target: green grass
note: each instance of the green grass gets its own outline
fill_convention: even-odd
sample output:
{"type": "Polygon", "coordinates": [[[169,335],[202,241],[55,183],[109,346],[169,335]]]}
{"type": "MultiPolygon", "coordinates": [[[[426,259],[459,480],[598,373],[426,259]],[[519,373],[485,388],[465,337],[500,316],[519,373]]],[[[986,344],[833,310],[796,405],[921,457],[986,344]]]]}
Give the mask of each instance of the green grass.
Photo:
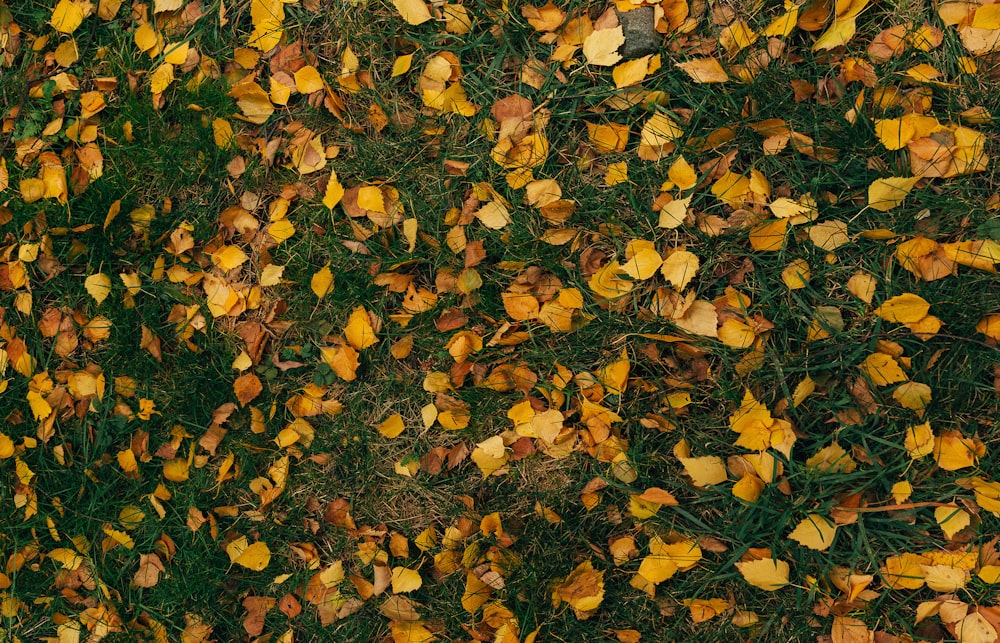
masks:
{"type": "MultiPolygon", "coordinates": [[[[691,224],[664,231],[652,206],[675,155],[653,163],[637,160],[635,149],[652,107],[609,108],[615,90],[609,69],[575,65],[537,90],[518,81],[522,61],[551,55],[513,0],[501,20],[496,2],[462,2],[476,22],[468,35],[447,34],[438,22],[408,26],[388,1],[286,4],[284,24],[344,103],[340,117],[296,94],[263,125],[242,122],[228,84],[244,74],[232,60],[252,27],[247,2],[228,3],[222,26],[217,2],[203,2],[205,16],[167,41],[185,40],[218,63],[222,76],[186,90],[191,73],[178,70],[159,110],[150,97],[148,76],[163,62],[137,51],[127,6],[111,22],[89,16],[75,33],[81,58],[68,69],[89,92],[99,76],[118,79],[98,120],[104,174],[62,205],[52,199],[24,202],[18,184],[41,170],[37,159],[16,163],[15,151],[63,110],[68,120],[80,111],[80,92],[50,93],[41,60],[65,39],[47,25],[54,3],[32,0],[6,8],[24,39],[0,79],[10,140],[3,150],[11,184],[5,191],[4,262],[17,258],[18,244],[41,243],[43,260],[26,261],[31,311],[19,312],[13,290],[0,290],[5,350],[19,337],[58,392],[44,391],[57,416],[44,440],[26,397],[42,383],[8,365],[0,413],[17,453],[0,461],[0,594],[3,637],[25,641],[58,636],[58,627],[112,609],[118,629],[106,641],[153,640],[151,620],[176,641],[195,616],[212,626],[214,641],[253,640],[244,627],[246,597],[298,597],[301,615],[270,608],[262,632],[275,640],[291,630],[296,641],[391,641],[390,587],[324,625],[306,587],[319,570],[340,561],[347,575],[337,586],[344,602],[363,596],[349,576],[378,580],[358,548],[377,547],[387,566],[419,570],[423,586],[409,594],[425,627],[441,640],[492,640],[496,626],[461,607],[467,572],[498,571],[490,602],[513,613],[521,641],[627,640],[618,630],[637,630],[645,641],[807,640],[832,633],[833,614],[862,619],[872,630],[923,640],[954,640],[936,616],[916,625],[916,606],[945,592],[891,589],[879,571],[888,556],[967,547],[988,550],[998,517],[977,506],[967,478],[997,478],[998,347],[975,328],[984,315],[1000,312],[996,273],[966,267],[936,282],[918,280],[896,261],[897,244],[921,234],[940,243],[998,238],[996,162],[977,174],[928,181],[889,213],[867,208],[867,186],[878,177],[911,175],[906,150],[888,151],[877,139],[872,119],[902,115],[873,109],[870,87],[856,124],[844,119],[863,86],[837,83],[838,59],[809,50],[816,34],[793,30],[783,53],[752,81],[696,85],[673,64],[690,58],[699,38],[719,37],[727,3],[709,3],[692,34],[667,37],[661,67],[643,83],[668,95],[665,107],[685,130],[677,149],[696,167],[732,152],[731,171],[764,173],[774,196],[814,196],[821,221],[847,221],[851,241],[830,253],[810,242],[805,225],[791,226],[779,251],[758,253],[738,225],[717,236],[691,224]],[[512,430],[507,413],[526,393],[481,385],[497,366],[521,367],[538,379],[526,394],[544,408],[558,364],[580,377],[566,386],[565,425],[578,428],[585,378],[616,361],[624,348],[631,359],[628,388],[600,402],[623,418],[613,426],[636,477],[588,453],[582,441],[561,460],[539,453],[509,461],[506,474],[484,478],[469,454],[479,443],[512,430]],[[651,336],[679,334],[677,326],[651,311],[658,275],[614,302],[602,302],[589,286],[595,252],[619,261],[631,239],[652,240],[660,252],[684,246],[702,261],[688,291],[710,303],[734,287],[751,300],[745,314],[773,325],[760,342],[759,364],[748,368],[747,353],[702,336],[666,343],[651,336]],[[549,111],[549,154],[534,177],[555,178],[577,209],[565,225],[578,231],[573,242],[557,247],[539,239],[550,226],[489,156],[494,143],[485,130],[492,104],[516,92],[549,111]],[[221,275],[208,253],[223,244],[239,245],[251,259],[230,277],[251,286],[268,262],[284,266],[283,283],[262,288],[259,308],[213,319],[201,284],[152,278],[159,262],[175,265],[164,244],[183,222],[196,243],[183,265],[191,272],[221,275]],[[741,449],[728,425],[747,390],[795,429],[797,440],[780,476],[751,504],[731,493],[741,449]],[[589,322],[570,334],[509,320],[501,297],[526,266],[539,266],[565,287],[580,290],[589,322]],[[420,232],[412,253],[400,225],[376,231],[360,241],[342,205],[330,211],[319,202],[331,166],[345,187],[391,183],[420,232]],[[447,249],[448,209],[462,209],[475,183],[487,183],[510,202],[514,223],[497,232],[474,221],[464,228],[469,242],[483,241],[482,286],[465,294],[448,284],[465,268],[465,254],[447,249]],[[470,408],[471,422],[462,430],[425,429],[420,410],[436,400],[423,386],[426,374],[456,368],[446,343],[465,329],[484,339],[463,384],[446,393],[470,408]],[[972,467],[950,472],[906,453],[906,428],[922,421],[983,441],[985,452],[972,467]],[[922,420],[892,399],[893,387],[863,386],[862,361],[892,341],[910,362],[908,378],[931,386],[933,397],[922,420]],[[476,116],[441,115],[421,104],[418,78],[432,54],[456,53],[476,116]],[[653,598],[630,586],[653,536],[700,541],[705,558],[659,585],[653,598]],[[249,192],[262,198],[253,215],[265,228],[271,204],[288,186],[297,193],[287,212],[297,232],[281,244],[226,229],[219,217],[249,192]],[[334,345],[357,305],[381,321],[376,344],[362,350],[356,380],[344,381],[323,364],[319,349],[334,345]],[[586,620],[551,599],[561,580],[588,559],[603,576],[605,599],[586,620]],[[804,548],[787,536],[809,514],[834,514],[852,493],[870,508],[842,526],[826,552],[804,548]],[[286,402],[315,382],[344,412],[306,417],[315,433],[311,443],[279,447],[275,437],[295,419],[286,402]],[[922,296],[945,325],[927,341],[871,312],[882,302],[905,292],[922,296]],[[777,117],[837,154],[824,162],[790,149],[767,156],[750,124],[777,117]],[[299,175],[285,157],[292,124],[307,126],[337,151],[320,172],[299,175]],[[790,584],[774,593],[749,586],[735,564],[759,547],[791,565],[790,584]],[[245,407],[236,402],[234,363],[255,324],[267,335],[252,367],[264,391],[245,407]],[[696,455],[729,459],[729,482],[695,488],[673,450],[683,437],[696,455]],[[399,273],[440,296],[434,307],[401,324],[404,294],[374,283],[384,273],[399,273]],[[632,132],[624,153],[593,155],[585,123],[626,123],[632,132]],[[104,398],[58,405],[71,374],[89,367],[106,378],[104,398]],[[262,572],[231,563],[225,545],[241,536],[267,543],[272,557],[262,572]],[[875,576],[868,602],[847,602],[829,579],[836,567],[875,576]],[[629,497],[652,487],[667,489],[679,502],[642,521],[629,512],[629,497]],[[60,310],[81,346],[63,356],[38,325],[47,310],[60,310]],[[973,514],[971,525],[949,543],[934,519],[934,503],[954,503],[973,514]],[[338,89],[337,78],[348,45],[375,86],[353,94],[338,89]],[[858,463],[852,471],[819,471],[805,461],[835,441],[858,463]],[[165,480],[162,446],[181,435],[177,457],[193,457],[188,481],[165,480]],[[809,341],[806,333],[821,307],[838,309],[844,321],[828,338],[809,341]],[[706,623],[694,623],[684,600],[725,598],[730,609],[706,623]],[[141,554],[157,553],[166,570],[150,588],[133,583],[141,554]],[[215,453],[198,443],[226,403],[236,403],[215,453]],[[273,483],[272,467],[288,456],[287,487],[262,510],[259,489],[273,483]],[[207,322],[186,341],[169,316],[194,305],[207,322]],[[796,258],[808,261],[812,276],[804,289],[788,290],[780,274],[796,258]],[[838,100],[793,100],[791,82],[826,83],[838,100]],[[860,270],[879,280],[870,306],[848,292],[847,281],[860,270]],[[96,271],[111,276],[111,294],[99,305],[83,286],[96,271]],[[100,314],[112,323],[108,339],[88,342],[79,327],[100,314]],[[220,150],[211,123],[219,117],[232,123],[240,145],[220,150]],[[148,439],[136,476],[126,475],[117,454],[148,439]],[[334,289],[320,300],[309,288],[312,275],[329,263],[334,289]],[[438,472],[399,470],[449,451],[456,459],[438,472]],[[604,169],[617,160],[629,163],[629,183],[606,187],[604,169]],[[639,554],[616,565],[609,543],[634,536],[639,554]],[[904,479],[913,485],[912,507],[893,508],[892,486],[904,479]],[[398,412],[407,430],[390,441],[373,427],[398,412]],[[462,309],[468,323],[442,332],[435,323],[447,308],[462,309]],[[357,530],[336,525],[324,511],[345,500],[357,530]],[[526,334],[520,343],[489,342],[505,321],[526,334]],[[480,529],[480,520],[496,511],[511,543],[480,529]],[[156,211],[147,231],[135,230],[130,214],[147,203],[156,211]],[[143,287],[126,307],[123,272],[140,273],[143,287]],[[161,340],[162,360],[140,348],[143,325],[161,340]],[[705,135],[730,126],[734,138],[711,150],[702,147],[705,135]],[[607,484],[590,510],[580,496],[594,478],[607,484]],[[82,553],[82,567],[61,570],[60,548],[82,553]],[[792,394],[807,375],[818,385],[795,407],[792,394]],[[413,53],[412,70],[392,78],[394,59],[413,53]],[[733,624],[736,611],[754,612],[760,620],[747,629],[733,624]],[[465,177],[447,174],[445,159],[470,163],[465,177]],[[261,159],[258,144],[279,142],[273,164],[261,159]],[[443,546],[443,533],[467,524],[460,543],[443,546]],[[381,132],[368,119],[373,105],[390,117],[381,132]],[[654,415],[674,424],[662,433],[640,422],[654,415]],[[690,392],[691,405],[672,409],[668,394],[690,392]],[[137,418],[140,397],[156,403],[150,420],[137,418]],[[408,554],[389,553],[392,536],[408,538],[408,554]],[[409,336],[414,348],[400,359],[389,348],[409,336]],[[428,528],[438,539],[425,553],[415,539],[428,528]],[[880,241],[859,235],[878,228],[897,235],[880,241]],[[112,530],[129,534],[131,547],[109,541],[112,530]],[[451,548],[463,568],[443,574],[451,548]],[[120,517],[133,506],[144,515],[132,525],[120,517]],[[238,156],[247,169],[232,177],[226,167],[238,156]],[[121,212],[105,227],[108,209],[120,199],[121,212]],[[21,100],[38,84],[47,94],[21,100]]],[[[931,63],[956,86],[933,86],[929,114],[949,123],[974,104],[1000,113],[997,84],[985,75],[959,75],[963,46],[954,28],[945,28],[942,46],[876,64],[880,85],[900,86],[907,68],[931,63]]],[[[899,2],[866,9],[843,56],[861,56],[874,35],[906,18],[941,25],[923,4],[899,2]]],[[[711,194],[706,164],[691,205],[694,214],[729,219],[734,211],[711,194]]],[[[992,605],[992,587],[974,575],[956,595],[971,605],[992,605]]],[[[75,148],[64,126],[44,142],[70,166],[75,148]]],[[[743,16],[758,30],[780,11],[777,2],[743,16]]],[[[991,160],[999,156],[993,123],[980,125],[991,160]]],[[[597,18],[603,7],[573,1],[556,4],[597,18]]],[[[727,65],[745,63],[764,41],[730,58],[716,53],[727,65]]],[[[257,81],[267,90],[268,56],[257,67],[257,81]]]]}

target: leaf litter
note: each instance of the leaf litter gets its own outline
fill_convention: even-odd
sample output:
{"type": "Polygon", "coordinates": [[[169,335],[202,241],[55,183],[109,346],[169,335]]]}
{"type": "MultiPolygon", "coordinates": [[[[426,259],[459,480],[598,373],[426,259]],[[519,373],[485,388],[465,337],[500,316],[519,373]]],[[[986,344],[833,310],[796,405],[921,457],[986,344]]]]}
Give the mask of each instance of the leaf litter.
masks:
{"type": "Polygon", "coordinates": [[[789,3],[744,16],[725,3],[634,0],[598,5],[393,1],[390,8],[357,3],[403,34],[371,50],[340,41],[336,56],[317,56],[297,20],[323,11],[316,0],[253,0],[246,6],[176,0],[133,3],[57,0],[34,25],[0,3],[0,65],[27,65],[26,99],[4,114],[0,219],[8,229],[0,271],[0,391],[9,404],[0,443],[10,519],[30,528],[29,540],[1,540],[9,560],[0,580],[6,634],[17,640],[18,623],[41,623],[51,641],[96,641],[120,633],[166,641],[167,620],[185,642],[267,636],[290,643],[307,617],[325,626],[378,615],[392,641],[435,641],[451,637],[438,596],[446,583],[473,640],[534,641],[591,618],[622,641],[639,641],[657,625],[617,621],[610,603],[645,599],[695,631],[714,618],[758,633],[770,602],[758,593],[808,595],[819,640],[1000,640],[1000,609],[985,595],[1000,578],[995,532],[1000,486],[990,469],[997,416],[949,408],[932,370],[965,340],[998,351],[1000,311],[996,300],[961,311],[935,284],[994,275],[1000,258],[995,221],[1000,195],[975,193],[984,224],[947,229],[933,196],[991,170],[990,108],[962,99],[961,110],[942,110],[937,102],[973,85],[1000,48],[1000,4],[945,2],[914,19],[889,13],[877,34],[866,22],[877,1],[789,3]],[[429,521],[410,534],[379,522],[362,496],[321,499],[302,471],[331,462],[328,436],[340,417],[358,413],[358,392],[372,373],[408,365],[408,399],[391,398],[361,429],[386,449],[385,477],[478,485],[512,478],[536,461],[584,476],[560,490],[559,511],[536,500],[529,510],[483,507],[483,500],[459,493],[462,513],[429,521]],[[172,194],[115,194],[100,227],[74,215],[106,174],[104,151],[134,140],[136,123],[115,119],[122,100],[140,100],[156,113],[192,112],[225,165],[228,202],[209,227],[175,219],[172,194]],[[128,335],[155,362],[233,345],[231,397],[194,426],[170,416],[176,404],[106,348],[128,335]],[[468,137],[468,153],[440,159],[448,192],[432,213],[415,206],[406,166],[393,176],[366,171],[346,137],[380,137],[407,124],[419,120],[429,150],[453,129],[468,137]],[[190,551],[228,561],[219,571],[243,612],[237,633],[206,605],[159,613],[135,609],[121,596],[164,587],[184,574],[190,551]],[[781,76],[782,65],[796,77],[782,87],[798,102],[839,109],[839,123],[816,128],[762,107],[768,97],[748,95],[737,119],[709,130],[691,99],[781,76]],[[88,537],[72,522],[52,480],[93,447],[102,450],[84,473],[94,484],[149,483],[88,537]],[[526,521],[557,532],[569,517],[604,515],[610,538],[566,553],[539,583],[551,604],[526,612],[514,587],[547,552],[530,543],[526,521]],[[696,515],[712,502],[731,507],[791,506],[779,532],[766,537],[729,524],[715,531],[696,515]],[[883,513],[922,530],[911,544],[898,538],[867,561],[849,554],[863,516],[883,513]],[[475,49],[518,29],[533,53],[485,91],[475,49]],[[127,83],[88,61],[91,32],[112,27],[128,35],[127,83]],[[867,140],[860,170],[836,187],[795,181],[793,167],[839,164],[854,151],[836,133],[867,140]],[[662,50],[627,60],[621,12],[649,10],[662,50]],[[271,539],[294,497],[306,495],[303,540],[271,539]],[[363,270],[335,255],[302,267],[300,253],[317,239],[354,259],[371,257],[363,270]],[[720,574],[743,580],[723,598],[695,594],[685,576],[709,582],[720,574]],[[113,445],[66,431],[111,417],[121,432],[113,445]],[[631,196],[633,218],[591,209],[596,194],[631,196]],[[320,307],[338,319],[312,341],[292,341],[320,307]],[[232,23],[240,37],[220,53],[197,35],[232,23]],[[98,231],[124,245],[95,266],[86,259],[98,231]],[[795,370],[776,387],[753,377],[775,358],[795,370]],[[235,186],[253,163],[270,169],[269,183],[240,191],[235,186]],[[582,87],[598,98],[580,113],[561,102],[582,87]],[[857,438],[860,425],[892,448],[877,456],[857,438]],[[370,99],[385,90],[405,93],[399,113],[370,99]],[[213,105],[191,102],[210,85],[231,101],[213,105]],[[824,498],[809,498],[805,478],[830,482],[824,498]],[[797,328],[781,308],[810,301],[797,328]],[[25,574],[45,576],[34,595],[15,581],[25,574]],[[304,293],[312,309],[295,318],[295,293],[304,293]],[[879,467],[904,476],[882,490],[879,467]],[[879,484],[856,488],[850,477],[871,474],[879,484]],[[532,343],[568,349],[544,357],[532,343]],[[183,514],[182,530],[158,528],[183,514]],[[357,298],[361,281],[380,296],[357,298]],[[138,326],[124,311],[149,311],[138,326]],[[328,530],[347,544],[330,551],[328,530]],[[716,423],[709,439],[694,427],[716,423]],[[840,351],[836,370],[821,364],[840,351]],[[865,261],[883,248],[886,262],[865,261]]]}

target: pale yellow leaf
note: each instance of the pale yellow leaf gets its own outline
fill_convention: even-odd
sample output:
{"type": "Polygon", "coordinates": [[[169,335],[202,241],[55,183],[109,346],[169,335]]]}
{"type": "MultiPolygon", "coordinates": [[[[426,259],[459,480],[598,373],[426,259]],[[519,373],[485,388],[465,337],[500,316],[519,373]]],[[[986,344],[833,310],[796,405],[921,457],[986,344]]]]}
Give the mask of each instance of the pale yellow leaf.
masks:
{"type": "Polygon", "coordinates": [[[609,66],[614,65],[623,58],[617,51],[625,42],[625,37],[621,25],[613,28],[594,31],[585,38],[583,44],[583,54],[588,64],[598,66],[609,66]]]}
{"type": "Polygon", "coordinates": [[[421,0],[393,0],[393,3],[397,10],[406,22],[412,25],[419,25],[432,19],[431,14],[425,2],[421,0]]]}
{"type": "Polygon", "coordinates": [[[919,180],[919,177],[891,177],[876,180],[868,187],[868,202],[870,207],[879,211],[886,212],[903,202],[906,197],[919,180]]]}
{"type": "Polygon", "coordinates": [[[700,261],[696,255],[686,250],[679,250],[670,254],[662,263],[660,270],[663,277],[679,292],[683,291],[694,277],[699,269],[700,261]]]}
{"type": "Polygon", "coordinates": [[[84,284],[85,288],[88,293],[99,305],[109,296],[112,283],[110,277],[102,273],[96,273],[86,278],[84,284]]]}

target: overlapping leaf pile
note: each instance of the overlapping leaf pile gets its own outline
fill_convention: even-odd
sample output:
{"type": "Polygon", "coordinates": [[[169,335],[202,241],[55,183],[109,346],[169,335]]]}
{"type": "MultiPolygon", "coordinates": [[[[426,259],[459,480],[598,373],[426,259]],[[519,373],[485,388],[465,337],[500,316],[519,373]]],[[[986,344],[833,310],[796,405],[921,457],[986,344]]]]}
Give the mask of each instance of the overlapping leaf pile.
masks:
{"type": "MultiPolygon", "coordinates": [[[[949,328],[956,303],[932,285],[996,273],[1000,252],[996,225],[922,226],[921,199],[991,172],[989,108],[976,103],[944,108],[1000,49],[1000,3],[947,1],[917,22],[900,19],[857,42],[870,0],[789,2],[742,15],[723,3],[621,0],[608,5],[402,1],[366,9],[399,31],[372,54],[341,41],[333,63],[296,25],[325,9],[316,0],[251,0],[248,6],[192,1],[57,0],[39,28],[23,26],[0,4],[0,61],[26,65],[25,100],[3,115],[0,361],[6,422],[0,434],[5,517],[24,528],[1,540],[0,605],[11,638],[27,623],[59,642],[126,636],[158,641],[293,640],[302,621],[330,627],[377,614],[392,641],[541,641],[568,621],[590,620],[627,642],[658,626],[601,621],[611,589],[695,625],[714,618],[768,636],[765,592],[808,594],[814,631],[833,641],[907,641],[947,635],[965,643],[1000,641],[1000,609],[989,596],[1000,575],[995,529],[1000,515],[1000,474],[993,468],[997,414],[969,417],[930,385],[936,362],[970,341],[996,352],[1000,339],[1000,300],[974,310],[974,333],[949,328]],[[141,190],[104,200],[98,221],[75,207],[101,187],[107,150],[135,137],[132,120],[111,132],[117,104],[137,97],[159,112],[188,111],[201,119],[184,133],[213,142],[230,199],[207,226],[173,216],[173,195],[141,190]],[[537,500],[522,512],[460,492],[460,511],[409,531],[380,522],[371,496],[341,492],[336,476],[322,489],[302,471],[324,466],[349,442],[342,419],[364,418],[366,440],[385,445],[384,477],[487,488],[529,464],[571,471],[562,511],[537,500]],[[177,406],[133,362],[112,359],[107,346],[123,340],[154,363],[234,345],[225,402],[204,410],[198,427],[170,415],[177,406]],[[397,130],[417,130],[448,191],[428,208],[414,206],[416,186],[365,167],[349,137],[379,139],[397,130]],[[782,87],[796,102],[839,111],[829,132],[771,112],[751,92],[732,123],[712,127],[692,96],[718,96],[787,73],[808,58],[822,73],[782,87]],[[185,572],[183,551],[223,561],[229,605],[241,605],[241,633],[217,621],[212,605],[173,608],[130,603],[123,596],[164,586],[185,572]],[[549,554],[526,538],[534,529],[565,530],[568,510],[579,521],[603,514],[606,542],[581,541],[560,560],[561,574],[531,581],[550,604],[524,610],[524,571],[549,554]],[[868,514],[888,515],[924,530],[920,544],[886,543],[868,557],[845,555],[868,514]],[[744,509],[785,502],[778,537],[737,539],[732,515],[707,518],[706,502],[744,509]],[[128,483],[122,507],[81,529],[70,506],[98,486],[128,483]],[[660,50],[626,59],[622,12],[650,10],[660,50]],[[406,399],[386,398],[377,418],[359,401],[362,389],[398,367],[408,378],[406,399]],[[483,91],[482,50],[516,32],[529,43],[483,91]],[[115,76],[98,62],[111,52],[90,47],[94,32],[123,29],[132,66],[115,76]],[[861,158],[837,188],[793,181],[785,168],[833,166],[861,158]],[[95,266],[86,239],[115,233],[124,247],[95,266]],[[336,316],[317,336],[297,334],[310,319],[295,297],[336,316]],[[243,40],[220,52],[198,42],[203,30],[227,27],[243,40]],[[577,341],[595,358],[541,360],[536,343],[573,350],[577,341]],[[301,541],[273,541],[292,506],[302,511],[301,541]],[[160,299],[171,303],[156,320],[123,327],[123,311],[159,310],[160,299]],[[705,581],[701,591],[678,597],[670,585],[689,575],[705,581]],[[189,99],[207,86],[218,88],[226,103],[202,106],[189,99]],[[468,137],[465,153],[436,152],[455,130],[468,137]],[[880,466],[902,473],[890,486],[864,482],[880,466]],[[372,97],[391,90],[403,96],[394,114],[372,97]],[[269,170],[255,188],[236,188],[255,166],[269,170]],[[783,309],[803,302],[808,312],[797,327],[783,309]],[[658,88],[666,77],[693,93],[673,95],[658,88]],[[600,99],[575,112],[581,86],[600,99]],[[80,467],[86,478],[66,487],[63,473],[80,467]],[[54,284],[72,284],[80,296],[61,297],[54,284]],[[629,214],[590,210],[599,199],[629,214]],[[860,427],[874,435],[878,448],[856,439],[860,427]],[[880,618],[887,604],[907,620],[880,618]],[[781,379],[757,379],[773,363],[781,379]],[[358,299],[361,281],[378,297],[358,299]],[[303,260],[312,239],[324,249],[303,260]]],[[[996,219],[1000,195],[983,191],[974,207],[996,219]]]]}

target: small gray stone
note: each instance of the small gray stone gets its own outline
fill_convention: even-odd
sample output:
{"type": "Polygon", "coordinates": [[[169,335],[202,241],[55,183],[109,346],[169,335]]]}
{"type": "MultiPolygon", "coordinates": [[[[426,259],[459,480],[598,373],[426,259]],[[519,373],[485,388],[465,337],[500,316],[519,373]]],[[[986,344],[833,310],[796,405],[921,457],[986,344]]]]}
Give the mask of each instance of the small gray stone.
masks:
{"type": "Polygon", "coordinates": [[[626,12],[617,12],[620,24],[623,30],[625,41],[620,50],[621,55],[626,59],[632,59],[655,53],[658,49],[662,38],[660,34],[655,31],[655,19],[654,8],[650,6],[642,6],[626,12]]]}

